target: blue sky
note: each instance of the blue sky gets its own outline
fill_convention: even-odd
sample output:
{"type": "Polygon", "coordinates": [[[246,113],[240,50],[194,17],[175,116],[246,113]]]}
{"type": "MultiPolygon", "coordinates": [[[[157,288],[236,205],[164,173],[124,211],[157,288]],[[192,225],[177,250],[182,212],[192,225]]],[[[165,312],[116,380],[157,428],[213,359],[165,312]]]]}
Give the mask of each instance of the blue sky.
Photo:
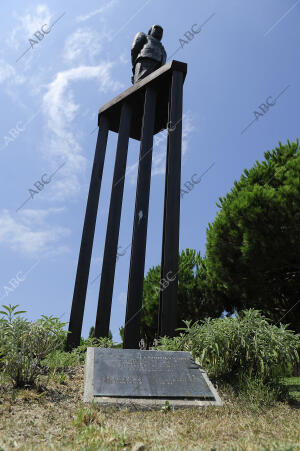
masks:
{"type": "MultiPolygon", "coordinates": [[[[1,7],[0,94],[1,105],[0,142],[1,172],[0,239],[1,257],[0,304],[20,304],[31,320],[51,313],[68,322],[70,310],[90,176],[96,140],[97,110],[105,103],[131,85],[130,47],[135,34],[140,31],[147,32],[151,25],[158,23],[164,27],[163,43],[169,56],[178,50],[173,58],[189,64],[184,90],[182,185],[196,173],[200,175],[207,171],[198,185],[182,198],[181,213],[180,249],[193,248],[205,252],[206,227],[216,216],[218,198],[226,194],[244,170],[263,158],[264,152],[287,140],[294,141],[299,135],[299,44],[300,0],[215,0],[175,2],[171,0],[123,0],[55,1],[48,2],[19,0],[13,4],[4,1],[1,7]],[[191,39],[191,28],[198,29],[202,30],[191,39]]],[[[113,300],[111,327],[114,337],[118,340],[118,329],[124,322],[130,251],[127,247],[131,242],[139,142],[130,141],[119,243],[124,254],[118,258],[113,300]]],[[[95,320],[99,280],[93,281],[101,271],[101,267],[115,154],[117,135],[111,131],[106,156],[85,312],[83,332],[84,337],[95,320]]],[[[146,263],[145,271],[160,262],[166,139],[163,134],[155,139],[151,188],[146,263]]]]}

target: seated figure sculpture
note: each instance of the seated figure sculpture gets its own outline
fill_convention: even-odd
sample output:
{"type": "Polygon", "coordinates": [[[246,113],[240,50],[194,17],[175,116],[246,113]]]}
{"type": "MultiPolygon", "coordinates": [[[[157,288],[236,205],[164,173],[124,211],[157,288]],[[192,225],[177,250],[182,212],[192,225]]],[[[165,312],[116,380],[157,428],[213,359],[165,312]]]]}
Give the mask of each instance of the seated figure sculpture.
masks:
{"type": "Polygon", "coordinates": [[[162,45],[161,41],[163,34],[163,28],[159,25],[153,25],[148,32],[148,34],[141,32],[137,33],[134,39],[131,50],[132,69],[133,75],[131,79],[133,84],[144,78],[165,64],[167,55],[163,45],[162,45]]]}

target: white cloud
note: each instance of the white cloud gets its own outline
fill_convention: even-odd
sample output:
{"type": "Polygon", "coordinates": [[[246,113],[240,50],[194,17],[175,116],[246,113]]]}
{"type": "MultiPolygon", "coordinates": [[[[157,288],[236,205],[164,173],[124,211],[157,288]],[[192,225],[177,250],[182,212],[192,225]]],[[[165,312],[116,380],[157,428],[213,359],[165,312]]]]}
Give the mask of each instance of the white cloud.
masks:
{"type": "Polygon", "coordinates": [[[2,59],[0,59],[0,84],[6,82],[11,85],[14,84],[21,84],[25,82],[25,78],[21,75],[17,73],[13,66],[7,63],[2,59]]]}
{"type": "MultiPolygon", "coordinates": [[[[12,99],[16,106],[26,111],[26,106],[23,102],[22,97],[19,92],[18,88],[20,85],[22,89],[26,79],[23,75],[16,71],[14,67],[1,58],[0,61],[0,85],[3,84],[3,92],[12,99]]],[[[5,137],[9,140],[11,138],[5,137]]]]}
{"type": "Polygon", "coordinates": [[[99,256],[101,257],[92,257],[91,261],[91,265],[96,265],[97,267],[101,264],[102,266],[103,256],[99,256]]]}
{"type": "Polygon", "coordinates": [[[64,60],[69,63],[73,63],[76,61],[80,61],[80,64],[91,62],[94,62],[94,57],[100,52],[102,48],[102,44],[103,40],[107,40],[109,36],[104,32],[99,33],[93,30],[79,28],[72,34],[67,38],[65,44],[63,54],[64,60]]]}
{"type": "Polygon", "coordinates": [[[131,64],[131,62],[128,56],[131,53],[127,52],[129,53],[125,52],[127,53],[122,53],[119,58],[120,62],[123,64],[127,64],[127,65],[131,64]]]}
{"type": "Polygon", "coordinates": [[[60,172],[60,175],[64,175],[64,179],[60,178],[53,187],[51,194],[52,199],[63,199],[68,196],[76,194],[79,190],[79,183],[78,176],[85,170],[86,159],[82,154],[82,149],[78,141],[78,135],[74,129],[72,123],[79,109],[79,105],[75,103],[72,87],[73,83],[94,80],[97,84],[100,92],[114,91],[122,88],[122,84],[114,80],[111,74],[113,66],[113,62],[103,62],[97,66],[81,66],[57,73],[54,79],[49,85],[46,93],[43,99],[43,110],[46,116],[48,135],[46,139],[47,146],[46,147],[47,157],[55,161],[55,165],[63,161],[67,162],[64,167],[60,172]]]}
{"type": "MultiPolygon", "coordinates": [[[[166,159],[167,139],[167,132],[166,130],[156,137],[158,142],[156,145],[154,140],[153,155],[152,176],[165,174],[166,159]]],[[[182,156],[184,156],[188,150],[190,136],[195,129],[192,116],[190,112],[183,113],[182,122],[182,156]]]]}
{"type": "Polygon", "coordinates": [[[25,13],[16,17],[18,24],[13,28],[6,41],[8,45],[18,50],[19,48],[24,47],[24,51],[29,45],[29,38],[32,38],[33,34],[41,29],[44,24],[50,25],[52,15],[47,5],[43,4],[39,4],[33,11],[28,9],[25,13]]]}
{"type": "MultiPolygon", "coordinates": [[[[167,141],[167,130],[165,130],[154,136],[153,142],[153,146],[152,169],[151,174],[152,176],[165,174],[166,159],[167,141]]],[[[187,112],[183,114],[182,121],[182,157],[186,154],[188,150],[189,140],[191,135],[195,129],[193,122],[193,118],[191,112],[187,112]]],[[[135,183],[136,181],[138,166],[138,161],[127,167],[126,176],[130,175],[129,179],[131,183],[135,183]]]]}
{"type": "Polygon", "coordinates": [[[127,293],[124,291],[120,292],[117,296],[117,301],[123,305],[126,305],[127,299],[127,293]]]}
{"type": "Polygon", "coordinates": [[[59,213],[60,213],[66,210],[62,207],[58,208],[50,208],[46,210],[44,209],[22,209],[18,214],[21,218],[23,223],[27,225],[31,225],[32,223],[39,224],[43,224],[45,220],[49,215],[59,213]]]}
{"type": "Polygon", "coordinates": [[[51,252],[59,253],[66,250],[66,246],[58,246],[54,247],[54,244],[64,237],[69,236],[70,230],[62,227],[52,227],[45,223],[44,221],[50,213],[54,211],[48,211],[38,210],[36,215],[32,210],[25,210],[15,218],[11,214],[8,210],[3,210],[0,214],[0,244],[3,246],[7,246],[14,251],[18,251],[26,255],[31,255],[40,256],[43,254],[51,252]],[[31,216],[31,222],[28,220],[31,216]]]}
{"type": "Polygon", "coordinates": [[[108,3],[106,0],[106,4],[105,4],[101,7],[85,15],[78,16],[77,19],[76,17],[77,22],[83,22],[88,20],[91,18],[104,13],[105,12],[110,9],[118,3],[118,0],[110,0],[108,3]]]}
{"type": "Polygon", "coordinates": [[[183,116],[183,123],[182,136],[183,142],[188,142],[189,139],[192,132],[195,131],[194,121],[191,112],[187,111],[189,112],[184,113],[183,116]]]}

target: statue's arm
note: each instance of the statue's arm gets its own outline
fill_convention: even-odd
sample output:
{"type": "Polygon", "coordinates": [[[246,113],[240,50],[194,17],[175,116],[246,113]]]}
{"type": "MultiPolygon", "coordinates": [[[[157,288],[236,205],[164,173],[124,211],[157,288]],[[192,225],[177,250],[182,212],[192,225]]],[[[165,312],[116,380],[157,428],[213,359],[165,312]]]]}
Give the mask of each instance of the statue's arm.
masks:
{"type": "Polygon", "coordinates": [[[143,47],[146,42],[146,37],[145,33],[141,32],[139,34],[138,32],[133,41],[131,49],[131,55],[132,65],[134,66],[136,59],[139,53],[143,47]]]}

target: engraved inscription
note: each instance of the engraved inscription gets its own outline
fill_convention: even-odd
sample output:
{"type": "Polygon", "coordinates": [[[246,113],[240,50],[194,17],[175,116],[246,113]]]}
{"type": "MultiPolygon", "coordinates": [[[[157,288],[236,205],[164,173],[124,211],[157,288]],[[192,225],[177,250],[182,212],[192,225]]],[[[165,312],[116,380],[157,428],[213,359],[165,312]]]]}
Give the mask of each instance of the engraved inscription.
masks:
{"type": "Polygon", "coordinates": [[[94,348],[94,396],[100,396],[133,398],[192,399],[215,399],[203,376],[200,368],[193,360],[190,354],[187,352],[143,350],[98,348],[94,348]]]}
{"type": "Polygon", "coordinates": [[[125,377],[111,377],[107,376],[103,379],[105,383],[112,384],[120,383],[121,384],[140,384],[142,383],[142,379],[141,378],[125,377]]]}

